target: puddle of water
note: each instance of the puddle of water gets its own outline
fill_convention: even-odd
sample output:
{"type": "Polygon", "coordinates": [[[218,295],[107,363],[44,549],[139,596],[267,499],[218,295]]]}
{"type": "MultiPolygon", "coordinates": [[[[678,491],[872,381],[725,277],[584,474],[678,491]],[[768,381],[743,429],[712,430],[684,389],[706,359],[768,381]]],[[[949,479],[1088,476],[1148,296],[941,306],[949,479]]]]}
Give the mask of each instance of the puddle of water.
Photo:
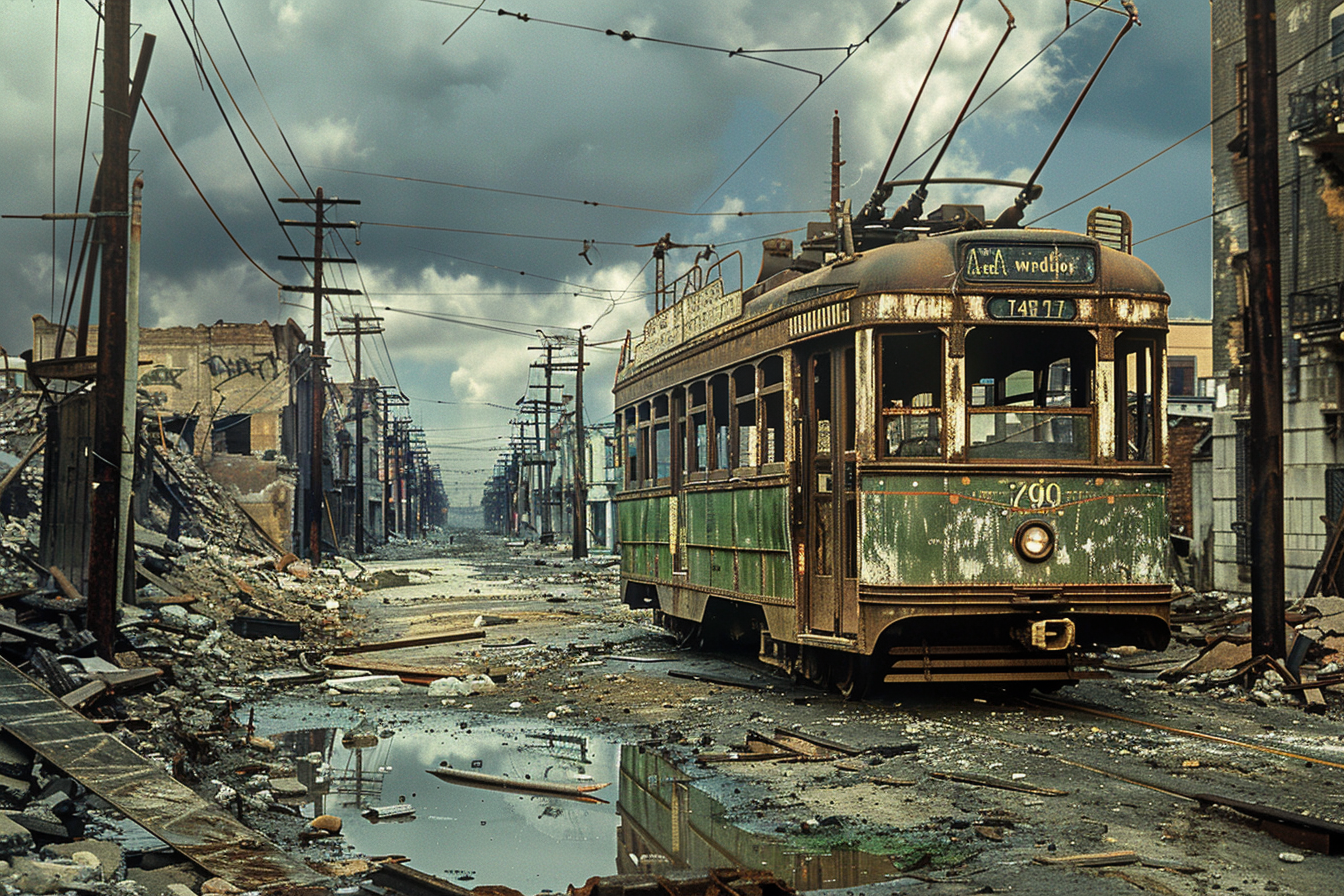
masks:
{"type": "Polygon", "coordinates": [[[297,755],[320,754],[320,766],[300,762],[300,776],[312,789],[307,812],[341,816],[345,841],[364,855],[406,855],[412,867],[466,886],[503,885],[531,895],[615,873],[661,873],[674,868],[698,872],[727,867],[767,870],[799,891],[863,885],[893,879],[915,864],[957,865],[968,856],[954,855],[933,839],[887,838],[866,843],[846,842],[840,836],[782,839],[745,830],[729,822],[724,807],[659,754],[636,746],[622,746],[574,732],[503,723],[466,726],[438,731],[400,731],[386,738],[361,730],[313,729],[278,736],[280,744],[297,755]],[[590,794],[601,802],[584,802],[560,795],[493,790],[441,779],[427,772],[443,763],[462,771],[556,784],[611,783],[590,794]],[[373,806],[393,815],[412,805],[415,813],[373,821],[363,814],[373,806]]]}
{"type": "Polygon", "coordinates": [[[584,803],[558,796],[488,790],[443,781],[426,771],[445,762],[453,768],[518,779],[573,783],[588,775],[598,783],[615,782],[619,760],[617,745],[586,738],[550,740],[518,727],[491,725],[437,732],[402,731],[384,739],[371,732],[319,729],[286,734],[278,740],[298,755],[321,753],[326,793],[315,793],[310,812],[342,817],[344,838],[365,855],[406,855],[412,867],[465,885],[500,884],[531,894],[615,872],[615,808],[610,802],[584,803]],[[375,822],[362,815],[367,808],[407,805],[413,806],[415,814],[375,822]]]}

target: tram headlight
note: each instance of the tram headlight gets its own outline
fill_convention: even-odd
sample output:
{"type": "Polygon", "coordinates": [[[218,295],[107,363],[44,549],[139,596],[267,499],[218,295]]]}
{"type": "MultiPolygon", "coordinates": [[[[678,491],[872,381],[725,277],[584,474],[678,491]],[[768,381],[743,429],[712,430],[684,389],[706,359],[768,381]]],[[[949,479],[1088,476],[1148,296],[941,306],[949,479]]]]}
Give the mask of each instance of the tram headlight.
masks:
{"type": "Polygon", "coordinates": [[[1026,561],[1035,563],[1045,561],[1052,553],[1055,546],[1055,532],[1046,522],[1039,520],[1032,520],[1024,523],[1018,528],[1014,538],[1014,546],[1018,554],[1026,561]]]}

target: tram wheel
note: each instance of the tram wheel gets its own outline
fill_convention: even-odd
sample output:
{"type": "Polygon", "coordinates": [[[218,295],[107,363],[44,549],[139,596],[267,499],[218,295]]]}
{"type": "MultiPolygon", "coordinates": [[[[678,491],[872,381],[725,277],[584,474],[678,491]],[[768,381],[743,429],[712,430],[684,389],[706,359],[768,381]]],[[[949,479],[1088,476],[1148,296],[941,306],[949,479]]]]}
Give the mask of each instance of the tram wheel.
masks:
{"type": "Polygon", "coordinates": [[[797,671],[801,678],[811,685],[819,688],[824,691],[829,689],[830,681],[831,664],[823,652],[812,648],[804,647],[798,664],[797,671]]]}
{"type": "Polygon", "coordinates": [[[863,655],[847,654],[836,657],[832,665],[832,678],[839,693],[846,701],[857,701],[864,697],[873,679],[873,671],[871,658],[863,655]]]}

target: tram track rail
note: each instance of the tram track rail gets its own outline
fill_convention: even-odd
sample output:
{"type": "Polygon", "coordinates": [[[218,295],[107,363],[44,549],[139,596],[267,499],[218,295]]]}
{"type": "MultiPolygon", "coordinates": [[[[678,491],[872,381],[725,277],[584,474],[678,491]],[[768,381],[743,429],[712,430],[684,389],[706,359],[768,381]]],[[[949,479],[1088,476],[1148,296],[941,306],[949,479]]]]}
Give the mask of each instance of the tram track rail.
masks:
{"type": "MultiPolygon", "coordinates": [[[[988,731],[983,726],[960,724],[948,718],[925,718],[926,721],[956,732],[962,736],[1025,752],[1067,767],[1154,792],[1207,809],[1217,807],[1250,819],[1253,825],[1290,845],[1328,855],[1344,854],[1344,824],[1327,819],[1287,810],[1278,806],[1211,792],[1207,787],[1184,787],[1119,770],[1109,769],[1065,755],[1063,742],[1043,744],[1024,729],[1016,739],[1008,730],[988,731]]],[[[1301,763],[1305,766],[1344,769],[1344,764],[1316,756],[1137,718],[1092,705],[1054,698],[1033,696],[1016,702],[1019,707],[1077,713],[1082,716],[1108,720],[1162,733],[1301,763]]]]}

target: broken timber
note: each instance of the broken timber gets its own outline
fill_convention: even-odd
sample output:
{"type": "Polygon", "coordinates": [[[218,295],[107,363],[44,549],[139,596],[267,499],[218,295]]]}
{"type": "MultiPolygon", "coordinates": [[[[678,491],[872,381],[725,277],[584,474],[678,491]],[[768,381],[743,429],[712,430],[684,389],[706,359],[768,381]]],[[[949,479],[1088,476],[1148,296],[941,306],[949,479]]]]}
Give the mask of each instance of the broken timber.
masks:
{"type": "Polygon", "coordinates": [[[247,890],[280,884],[296,887],[320,886],[328,879],[284,854],[279,848],[179,782],[37,686],[10,663],[0,660],[0,727],[211,874],[247,890]]]}
{"type": "Polygon", "coordinates": [[[458,641],[484,638],[486,633],[477,629],[444,632],[433,635],[403,638],[397,640],[367,644],[349,645],[338,647],[332,652],[337,655],[347,655],[370,652],[375,652],[413,647],[434,645],[458,641]]]}
{"type": "Polygon", "coordinates": [[[556,782],[542,780],[518,779],[456,769],[446,766],[426,769],[429,773],[448,781],[495,789],[531,792],[571,797],[585,797],[590,793],[609,786],[609,782],[591,784],[556,782]]]}
{"type": "Polygon", "coordinates": [[[941,772],[931,772],[930,777],[961,783],[1007,790],[1035,795],[1058,796],[1068,795],[1068,791],[1030,785],[990,777],[968,774],[941,772]]]}

